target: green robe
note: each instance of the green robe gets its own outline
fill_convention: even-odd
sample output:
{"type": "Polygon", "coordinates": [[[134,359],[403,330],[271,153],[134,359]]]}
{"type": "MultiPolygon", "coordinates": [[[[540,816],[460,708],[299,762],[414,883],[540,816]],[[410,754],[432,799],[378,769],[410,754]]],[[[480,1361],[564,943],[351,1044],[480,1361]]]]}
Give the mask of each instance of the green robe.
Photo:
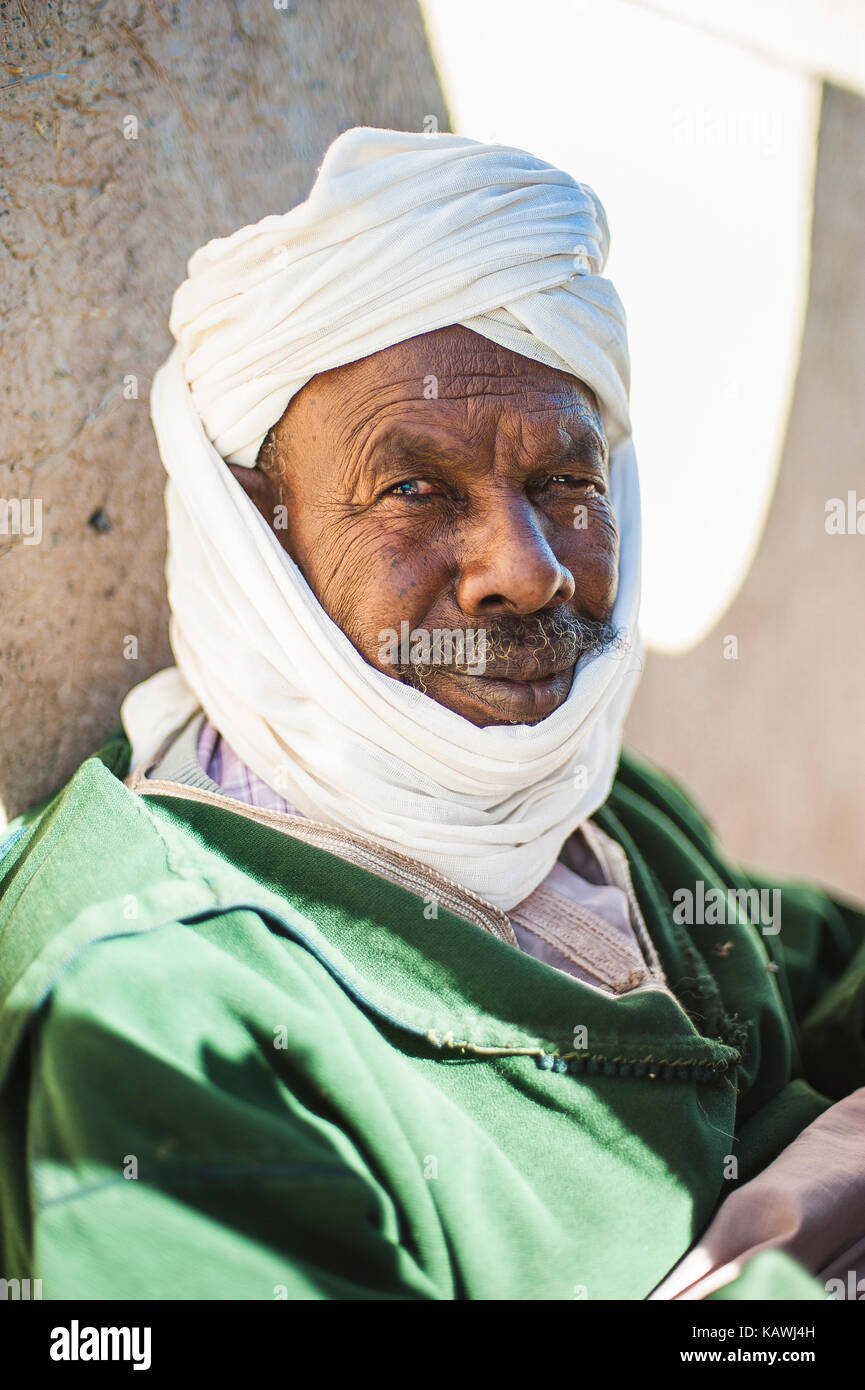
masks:
{"type": "MultiPolygon", "coordinates": [[[[628,754],[596,822],[625,849],[640,906],[676,1000],[654,988],[612,997],[546,965],[442,907],[432,919],[417,894],[217,803],[135,794],[123,785],[130,748],[118,734],[52,800],[16,823],[0,854],[0,1268],[6,1278],[41,1278],[44,1298],[385,1299],[643,1299],[687,1250],[733,1187],[755,1175],[830,1104],[865,1083],[865,916],[810,886],[781,884],[783,925],[774,936],[745,921],[686,927],[673,920],[676,890],[760,886],[724,860],[705,821],[670,780],[628,754]]],[[[788,1257],[771,1251],[719,1296],[824,1298],[823,1288],[788,1257]]]]}

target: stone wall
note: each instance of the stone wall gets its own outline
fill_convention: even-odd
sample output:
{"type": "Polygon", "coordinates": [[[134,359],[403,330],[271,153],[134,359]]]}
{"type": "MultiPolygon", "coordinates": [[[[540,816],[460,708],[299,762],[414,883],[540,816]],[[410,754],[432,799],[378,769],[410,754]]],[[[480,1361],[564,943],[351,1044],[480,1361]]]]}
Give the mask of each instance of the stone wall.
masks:
{"type": "Polygon", "coordinates": [[[25,501],[0,532],[0,803],[10,817],[58,787],[117,723],[119,702],[128,688],[170,661],[163,577],[162,473],[149,420],[148,397],[152,373],[170,348],[167,319],[171,295],[197,246],[304,198],[329,141],[355,123],[421,130],[430,113],[447,130],[448,118],[415,0],[335,0],[279,5],[270,0],[215,0],[194,4],[4,0],[0,5],[0,291],[2,373],[0,427],[0,499],[25,501]]]}

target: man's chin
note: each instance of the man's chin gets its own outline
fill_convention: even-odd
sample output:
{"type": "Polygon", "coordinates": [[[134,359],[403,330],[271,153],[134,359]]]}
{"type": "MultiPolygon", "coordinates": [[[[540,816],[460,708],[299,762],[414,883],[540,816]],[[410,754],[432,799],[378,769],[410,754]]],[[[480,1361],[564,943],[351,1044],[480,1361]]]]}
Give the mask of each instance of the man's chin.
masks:
{"type": "Polygon", "coordinates": [[[536,680],[513,680],[495,679],[488,676],[436,671],[422,676],[412,672],[410,678],[403,676],[403,680],[478,727],[521,724],[536,724],[549,716],[566,700],[571,688],[575,667],[536,680]]]}

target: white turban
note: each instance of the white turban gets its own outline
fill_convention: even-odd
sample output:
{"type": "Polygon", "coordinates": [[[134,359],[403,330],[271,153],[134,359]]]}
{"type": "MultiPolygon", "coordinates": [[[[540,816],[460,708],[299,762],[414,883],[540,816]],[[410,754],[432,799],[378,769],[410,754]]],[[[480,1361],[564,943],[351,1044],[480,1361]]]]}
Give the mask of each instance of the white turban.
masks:
{"type": "Polygon", "coordinates": [[[330,145],[306,202],[199,248],[173,301],[170,326],[177,345],[153,381],[152,419],[166,471],[169,538],[167,569],[172,645],[177,665],[130,691],[122,711],[135,763],[151,755],[167,733],[201,707],[244,761],[304,814],[405,852],[505,910],[523,900],[547,875],[569,833],[605,802],[616,770],[623,722],[641,668],[637,634],[640,556],[639,488],[628,414],[628,359],[624,312],[613,285],[601,275],[609,248],[605,214],[592,190],[525,151],[451,135],[354,128],[330,145]],[[262,441],[298,390],[316,374],[450,324],[460,324],[527,357],[570,373],[594,389],[611,445],[611,499],[620,534],[619,584],[613,619],[625,638],[622,648],[580,659],[568,699],[538,725],[479,727],[366,662],[325,611],[224,462],[253,466],[262,441]]]}

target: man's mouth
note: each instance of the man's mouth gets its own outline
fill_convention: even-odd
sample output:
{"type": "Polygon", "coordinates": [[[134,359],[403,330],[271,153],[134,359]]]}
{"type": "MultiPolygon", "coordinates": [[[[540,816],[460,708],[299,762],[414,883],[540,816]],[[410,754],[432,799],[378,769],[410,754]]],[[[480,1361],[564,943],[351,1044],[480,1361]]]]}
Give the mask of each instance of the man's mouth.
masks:
{"type": "Polygon", "coordinates": [[[512,656],[504,663],[486,662],[483,670],[469,666],[461,668],[457,674],[503,682],[507,684],[521,684],[545,681],[563,673],[572,671],[575,664],[574,652],[558,655],[547,653],[544,660],[539,660],[534,653],[527,653],[524,658],[512,656]]]}
{"type": "Polygon", "coordinates": [[[610,620],[546,617],[493,622],[471,634],[457,660],[441,665],[407,664],[399,668],[399,678],[458,711],[478,725],[535,723],[547,717],[567,699],[579,660],[615,646],[620,636],[610,620]]]}
{"type": "Polygon", "coordinates": [[[539,672],[537,665],[522,668],[509,665],[500,671],[487,669],[483,674],[472,674],[468,670],[457,675],[461,692],[485,717],[483,723],[535,723],[551,714],[568,696],[573,678],[574,665],[573,661],[567,667],[539,672]]]}

